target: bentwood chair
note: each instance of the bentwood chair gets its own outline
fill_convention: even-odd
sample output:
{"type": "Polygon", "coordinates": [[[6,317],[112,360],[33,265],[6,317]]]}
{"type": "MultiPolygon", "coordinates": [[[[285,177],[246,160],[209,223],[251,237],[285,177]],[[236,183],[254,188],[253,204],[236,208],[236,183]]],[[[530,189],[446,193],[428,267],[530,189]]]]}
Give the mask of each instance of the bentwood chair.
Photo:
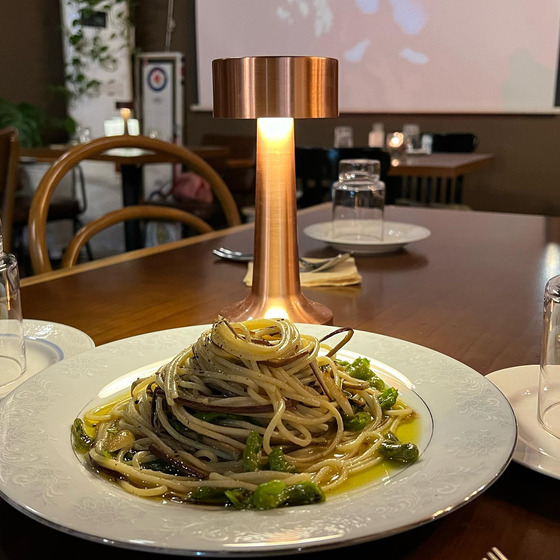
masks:
{"type": "Polygon", "coordinates": [[[68,268],[77,264],[82,249],[93,236],[114,225],[130,220],[143,220],[173,222],[178,222],[199,233],[207,233],[215,230],[200,218],[188,212],[173,207],[144,204],[128,206],[117,209],[87,223],[77,232],[69,244],[64,253],[61,264],[61,268],[68,268]]]}
{"type": "Polygon", "coordinates": [[[10,252],[12,248],[13,222],[15,198],[17,185],[19,154],[19,139],[17,131],[14,127],[6,127],[0,131],[0,176],[1,214],[3,241],[3,247],[6,252],[10,252]]]}
{"type": "Polygon", "coordinates": [[[29,251],[33,273],[40,273],[52,270],[47,244],[46,231],[47,216],[51,199],[60,181],[66,173],[82,161],[116,148],[135,148],[162,155],[162,161],[184,164],[190,171],[198,174],[208,182],[224,216],[226,225],[231,226],[241,224],[239,212],[231,193],[219,174],[205,161],[185,147],[155,138],[139,135],[122,135],[98,138],[86,143],[75,146],[59,158],[44,175],[37,189],[31,207],[28,225],[29,237],[29,251]]]}

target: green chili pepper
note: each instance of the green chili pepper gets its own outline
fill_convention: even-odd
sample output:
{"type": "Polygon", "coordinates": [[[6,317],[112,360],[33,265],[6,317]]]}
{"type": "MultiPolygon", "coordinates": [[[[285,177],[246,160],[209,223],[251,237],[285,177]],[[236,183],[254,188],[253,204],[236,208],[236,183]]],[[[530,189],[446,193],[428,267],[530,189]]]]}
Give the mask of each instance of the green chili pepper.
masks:
{"type": "Polygon", "coordinates": [[[398,397],[398,390],[392,387],[389,387],[378,396],[378,400],[382,409],[382,410],[386,410],[394,406],[396,402],[398,397]]]}
{"type": "Polygon", "coordinates": [[[72,428],[73,441],[75,449],[80,453],[87,453],[94,443],[94,439],[89,436],[86,432],[82,420],[78,418],[76,418],[73,423],[72,428]]]}
{"type": "Polygon", "coordinates": [[[240,488],[231,489],[225,490],[224,494],[235,509],[250,509],[252,505],[252,501],[253,493],[248,490],[240,488]]]}
{"type": "Polygon", "coordinates": [[[359,411],[353,416],[344,416],[344,426],[347,430],[354,431],[360,431],[364,429],[373,419],[372,415],[365,411],[359,411]]]}
{"type": "Polygon", "coordinates": [[[190,500],[197,503],[213,504],[218,505],[225,505],[227,501],[227,497],[224,489],[215,487],[207,486],[202,486],[193,491],[190,496],[190,500]]]}
{"type": "Polygon", "coordinates": [[[370,369],[370,359],[359,357],[351,363],[341,361],[337,362],[345,366],[346,373],[352,377],[369,382],[372,387],[381,391],[385,389],[385,382],[370,369]]]}
{"type": "Polygon", "coordinates": [[[259,452],[261,451],[263,439],[259,433],[252,430],[247,438],[245,447],[243,451],[243,460],[244,470],[248,472],[253,472],[261,469],[259,458],[259,452]]]}
{"type": "Polygon", "coordinates": [[[395,435],[390,432],[385,440],[380,444],[380,453],[390,460],[402,463],[411,463],[417,460],[419,455],[419,451],[416,445],[412,443],[401,443],[395,435]]]}
{"type": "Polygon", "coordinates": [[[323,491],[318,484],[310,482],[306,482],[293,485],[287,485],[283,482],[279,480],[273,480],[259,485],[253,495],[253,505],[256,509],[265,510],[271,509],[283,506],[292,506],[303,505],[321,502],[325,500],[325,496],[323,491]]]}
{"type": "Polygon", "coordinates": [[[276,447],[272,449],[272,450],[268,458],[268,463],[270,470],[293,473],[296,473],[297,471],[296,467],[286,458],[284,453],[281,447],[276,447]]]}

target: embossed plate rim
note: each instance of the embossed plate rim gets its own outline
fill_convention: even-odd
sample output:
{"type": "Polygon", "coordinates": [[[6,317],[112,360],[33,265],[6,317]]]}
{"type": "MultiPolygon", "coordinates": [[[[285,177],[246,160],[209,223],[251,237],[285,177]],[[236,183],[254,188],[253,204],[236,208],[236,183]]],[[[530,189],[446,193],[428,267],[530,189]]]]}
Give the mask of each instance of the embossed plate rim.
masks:
{"type": "Polygon", "coordinates": [[[0,388],[0,399],[6,395],[29,378],[44,369],[41,358],[45,353],[56,354],[56,359],[53,363],[94,347],[94,341],[84,332],[74,327],[45,320],[23,319],[23,325],[27,351],[27,368],[24,374],[12,382],[0,388]]]}
{"type": "MultiPolygon", "coordinates": [[[[203,325],[150,333],[110,343],[59,362],[25,382],[0,403],[0,495],[20,511],[56,529],[94,541],[124,548],[171,554],[224,557],[271,556],[279,554],[318,551],[377,539],[417,527],[454,511],[487,489],[500,475],[511,460],[517,436],[515,417],[507,399],[492,383],[466,365],[431,349],[382,335],[357,330],[346,349],[370,357],[394,368],[411,381],[415,391],[426,403],[434,419],[433,436],[421,460],[398,473],[385,484],[367,486],[330,498],[323,504],[265,512],[243,512],[162,504],[131,496],[93,475],[77,460],[70,443],[69,428],[74,418],[111,380],[174,355],[209,326],[203,325]]],[[[299,325],[301,331],[320,337],[336,328],[332,326],[299,325]]]]}

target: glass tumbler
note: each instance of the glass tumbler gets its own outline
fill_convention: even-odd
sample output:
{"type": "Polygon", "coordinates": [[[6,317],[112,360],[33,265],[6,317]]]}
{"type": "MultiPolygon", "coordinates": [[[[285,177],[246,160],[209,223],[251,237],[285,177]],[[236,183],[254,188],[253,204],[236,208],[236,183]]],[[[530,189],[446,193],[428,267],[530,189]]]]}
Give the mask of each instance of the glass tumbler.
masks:
{"type": "Polygon", "coordinates": [[[14,381],[26,371],[26,356],[19,282],[19,272],[16,258],[11,254],[0,252],[0,386],[4,386],[14,381]]]}
{"type": "Polygon", "coordinates": [[[385,184],[379,179],[380,169],[380,161],[367,159],[350,159],[339,161],[339,180],[333,185],[332,198],[332,229],[333,237],[338,241],[362,243],[374,243],[383,241],[383,223],[385,200],[385,184]]]}
{"type": "Polygon", "coordinates": [[[544,297],[543,333],[538,398],[538,420],[545,430],[560,439],[560,275],[552,278],[546,283],[544,297]]]}

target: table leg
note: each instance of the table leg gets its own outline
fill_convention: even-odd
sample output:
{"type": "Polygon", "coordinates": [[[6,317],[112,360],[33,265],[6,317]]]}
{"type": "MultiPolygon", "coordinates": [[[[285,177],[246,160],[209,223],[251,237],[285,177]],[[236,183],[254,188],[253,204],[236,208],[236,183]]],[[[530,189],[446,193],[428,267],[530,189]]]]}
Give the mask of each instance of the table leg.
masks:
{"type": "MultiPolygon", "coordinates": [[[[142,166],[138,165],[122,165],[121,170],[122,192],[123,206],[135,205],[140,203],[142,196],[143,183],[142,178],[142,166]]],[[[125,248],[128,251],[142,247],[142,238],[140,228],[138,222],[134,221],[128,221],[124,223],[125,233],[125,248]]]]}

